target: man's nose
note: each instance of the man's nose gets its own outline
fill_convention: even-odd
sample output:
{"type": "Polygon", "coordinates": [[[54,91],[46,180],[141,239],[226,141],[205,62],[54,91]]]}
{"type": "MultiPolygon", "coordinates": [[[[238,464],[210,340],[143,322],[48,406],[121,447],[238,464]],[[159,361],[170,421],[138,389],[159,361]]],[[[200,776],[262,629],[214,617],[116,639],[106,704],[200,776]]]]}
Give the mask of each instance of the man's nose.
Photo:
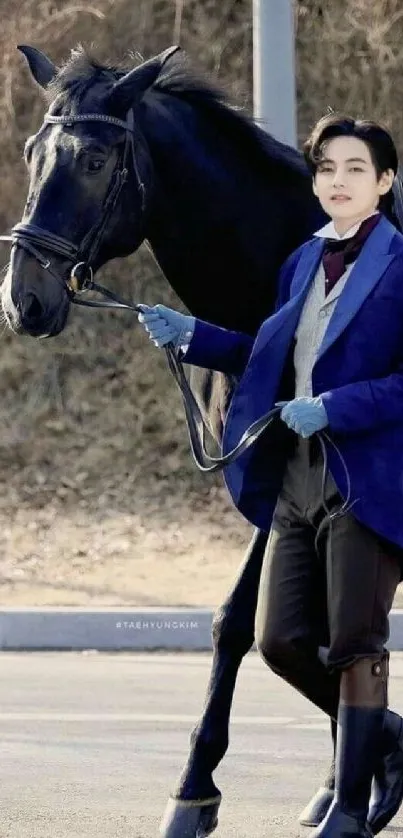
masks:
{"type": "Polygon", "coordinates": [[[336,186],[345,186],[345,174],[344,169],[336,169],[334,172],[333,180],[333,184],[336,186]]]}

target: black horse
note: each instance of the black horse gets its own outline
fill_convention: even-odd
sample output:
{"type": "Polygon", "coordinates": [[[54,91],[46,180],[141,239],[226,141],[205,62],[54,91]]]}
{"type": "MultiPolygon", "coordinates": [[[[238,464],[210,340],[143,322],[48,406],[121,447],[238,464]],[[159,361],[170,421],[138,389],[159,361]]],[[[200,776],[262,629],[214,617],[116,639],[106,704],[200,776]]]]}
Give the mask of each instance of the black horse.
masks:
{"type": "MultiPolygon", "coordinates": [[[[60,70],[41,52],[27,46],[20,48],[27,58],[33,77],[44,90],[51,117],[24,146],[30,181],[22,225],[17,225],[10,266],[2,288],[2,306],[13,330],[35,336],[57,335],[66,325],[71,299],[66,283],[74,263],[91,255],[94,272],[110,259],[132,253],[146,239],[167,280],[192,314],[222,326],[255,334],[262,320],[272,312],[276,296],[276,279],[283,260],[324,221],[300,153],[274,139],[226,102],[222,94],[191,74],[175,48],[127,72],[100,65],[78,48],[60,70]]],[[[240,662],[253,644],[257,593],[267,533],[256,530],[234,586],[213,621],[213,662],[203,715],[191,735],[190,754],[169,804],[162,831],[166,838],[200,838],[214,829],[221,796],[211,776],[228,748],[228,726],[233,693],[240,662]]],[[[192,385],[216,438],[220,439],[233,381],[218,373],[191,370],[192,385]]]]}

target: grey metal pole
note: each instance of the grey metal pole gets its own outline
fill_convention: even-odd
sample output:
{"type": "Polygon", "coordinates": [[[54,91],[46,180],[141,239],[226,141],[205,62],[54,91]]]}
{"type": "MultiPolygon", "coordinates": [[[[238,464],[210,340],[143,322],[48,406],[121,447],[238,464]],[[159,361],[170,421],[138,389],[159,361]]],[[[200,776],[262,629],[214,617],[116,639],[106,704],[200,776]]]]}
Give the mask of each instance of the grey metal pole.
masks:
{"type": "Polygon", "coordinates": [[[293,146],[297,146],[295,75],[295,57],[293,7],[293,0],[253,0],[253,60],[254,92],[254,115],[261,125],[278,139],[293,146]]]}

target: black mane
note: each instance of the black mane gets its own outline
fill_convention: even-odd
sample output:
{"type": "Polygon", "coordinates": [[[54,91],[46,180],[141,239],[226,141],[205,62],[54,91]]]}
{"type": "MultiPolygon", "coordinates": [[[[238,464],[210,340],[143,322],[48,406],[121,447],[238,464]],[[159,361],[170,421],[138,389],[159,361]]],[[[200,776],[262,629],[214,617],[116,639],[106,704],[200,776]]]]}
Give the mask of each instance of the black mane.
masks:
{"type": "MultiPolygon", "coordinates": [[[[221,123],[222,129],[226,131],[251,154],[251,165],[255,164],[266,166],[273,177],[273,167],[278,175],[288,181],[307,177],[307,170],[301,154],[293,148],[282,143],[256,125],[252,118],[242,110],[232,104],[226,94],[201,78],[191,71],[183,54],[179,52],[173,56],[163,68],[151,89],[189,102],[206,111],[221,123]]],[[[131,69],[127,67],[99,63],[96,58],[81,45],[71,51],[70,57],[59,70],[55,80],[47,87],[46,96],[49,103],[57,97],[61,106],[73,101],[77,104],[94,84],[101,82],[111,84],[131,69]]]]}

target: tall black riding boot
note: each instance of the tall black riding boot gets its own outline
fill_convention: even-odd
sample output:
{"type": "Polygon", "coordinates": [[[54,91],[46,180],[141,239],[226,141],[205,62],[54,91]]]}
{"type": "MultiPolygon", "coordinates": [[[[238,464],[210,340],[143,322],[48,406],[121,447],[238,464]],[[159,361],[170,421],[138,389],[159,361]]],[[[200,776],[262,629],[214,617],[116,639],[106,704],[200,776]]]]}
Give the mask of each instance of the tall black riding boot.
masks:
{"type": "Polygon", "coordinates": [[[372,832],[367,823],[367,815],[371,791],[372,778],[381,753],[384,720],[387,703],[387,654],[377,659],[363,658],[357,661],[342,673],[340,689],[340,701],[338,713],[338,725],[336,755],[335,795],[334,800],[326,816],[319,826],[310,834],[312,838],[372,838],[372,832]]]}
{"type": "Polygon", "coordinates": [[[330,719],[333,748],[334,753],[327,776],[323,783],[301,812],[298,819],[301,825],[313,827],[319,825],[327,813],[334,799],[335,779],[335,758],[337,731],[337,723],[332,719],[330,719]]]}
{"type": "Polygon", "coordinates": [[[383,740],[384,750],[384,756],[374,778],[368,818],[368,822],[374,834],[378,833],[390,822],[401,806],[403,798],[403,721],[402,717],[388,709],[385,717],[384,736],[383,740]]]}

